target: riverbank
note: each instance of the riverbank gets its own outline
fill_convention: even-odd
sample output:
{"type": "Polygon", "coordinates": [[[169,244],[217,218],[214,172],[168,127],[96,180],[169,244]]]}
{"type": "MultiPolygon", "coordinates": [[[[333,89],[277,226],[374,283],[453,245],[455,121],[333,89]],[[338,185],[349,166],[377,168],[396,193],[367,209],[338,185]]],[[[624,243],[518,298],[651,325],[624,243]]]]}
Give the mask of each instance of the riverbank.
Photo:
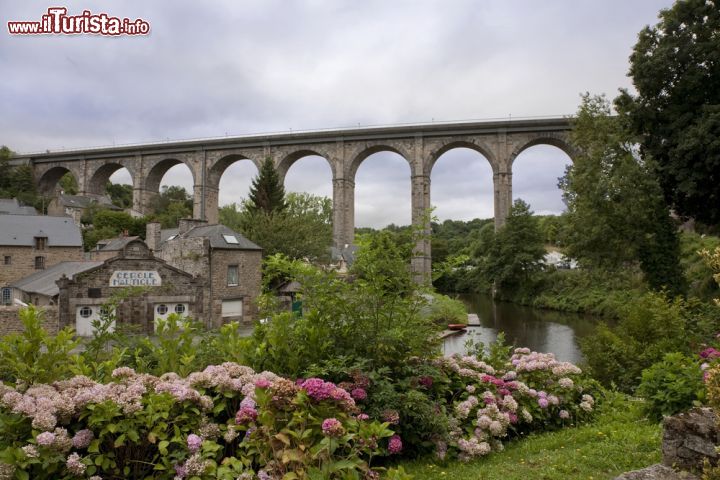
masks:
{"type": "MultiPolygon", "coordinates": [[[[535,308],[594,315],[609,318],[618,318],[624,306],[646,294],[649,290],[638,267],[630,267],[612,272],[602,270],[568,269],[549,270],[538,274],[532,282],[513,292],[503,292],[495,299],[535,308]]],[[[711,250],[720,245],[720,237],[684,232],[680,236],[681,246],[680,261],[687,285],[687,296],[709,301],[719,295],[718,288],[712,277],[713,273],[698,254],[701,249],[711,250]]],[[[480,289],[479,293],[491,293],[486,289],[480,289]]]]}
{"type": "Polygon", "coordinates": [[[611,479],[623,472],[641,468],[659,462],[660,456],[661,426],[651,421],[642,413],[640,401],[621,394],[610,393],[601,405],[599,415],[593,423],[551,432],[537,433],[510,442],[504,451],[469,463],[454,461],[436,465],[431,458],[410,461],[400,464],[418,480],[448,478],[495,480],[523,480],[534,478],[549,480],[588,480],[611,479]]]}

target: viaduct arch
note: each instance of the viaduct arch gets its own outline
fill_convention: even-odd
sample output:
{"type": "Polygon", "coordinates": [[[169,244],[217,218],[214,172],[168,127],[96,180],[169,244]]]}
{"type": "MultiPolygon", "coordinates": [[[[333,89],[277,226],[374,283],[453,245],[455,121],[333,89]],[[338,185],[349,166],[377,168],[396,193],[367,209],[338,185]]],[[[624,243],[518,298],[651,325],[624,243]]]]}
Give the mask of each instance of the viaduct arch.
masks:
{"type": "MultiPolygon", "coordinates": [[[[272,159],[282,180],[294,162],[308,155],[321,156],[329,163],[332,173],[333,195],[333,243],[340,247],[352,243],[354,236],[354,206],[355,176],[360,165],[370,154],[391,150],[406,159],[410,167],[412,224],[429,234],[430,226],[425,213],[430,207],[430,174],[435,163],[442,154],[454,148],[468,148],[479,152],[489,162],[493,172],[495,227],[503,225],[512,203],[512,166],[515,159],[522,151],[534,145],[545,144],[556,146],[573,158],[574,153],[569,140],[570,118],[537,118],[497,121],[440,123],[311,131],[172,142],[32,154],[16,156],[13,163],[31,164],[41,189],[50,192],[68,170],[78,181],[80,194],[99,194],[112,173],[121,168],[127,168],[133,180],[133,209],[141,213],[149,213],[163,176],[171,167],[180,163],[187,165],[193,176],[193,217],[217,224],[219,216],[218,195],[221,175],[233,162],[250,159],[259,169],[265,158],[272,159]]],[[[418,241],[412,266],[419,280],[427,281],[431,270],[430,242],[427,237],[418,241]]]]}

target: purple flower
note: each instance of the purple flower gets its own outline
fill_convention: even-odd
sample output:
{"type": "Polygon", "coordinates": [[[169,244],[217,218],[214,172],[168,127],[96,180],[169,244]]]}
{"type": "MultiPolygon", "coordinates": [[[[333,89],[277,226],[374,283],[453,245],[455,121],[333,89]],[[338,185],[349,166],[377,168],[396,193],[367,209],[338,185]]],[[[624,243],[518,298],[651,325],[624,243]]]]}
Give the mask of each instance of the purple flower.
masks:
{"type": "Polygon", "coordinates": [[[50,432],[43,432],[38,434],[36,438],[38,445],[46,447],[51,446],[54,442],[56,437],[54,433],[50,432]]]}
{"type": "Polygon", "coordinates": [[[244,424],[249,423],[253,421],[257,418],[258,413],[256,409],[251,407],[241,407],[238,411],[236,415],[235,420],[236,424],[244,424]]]}
{"type": "Polygon", "coordinates": [[[358,401],[365,400],[367,397],[367,393],[364,389],[360,388],[356,388],[351,391],[351,396],[356,400],[360,400],[358,401]]]}
{"type": "Polygon", "coordinates": [[[263,378],[259,378],[259,379],[255,381],[255,387],[260,388],[264,389],[270,387],[271,384],[267,379],[263,378]]]}
{"type": "Polygon", "coordinates": [[[322,423],[322,429],[323,433],[327,436],[334,437],[339,437],[344,433],[344,429],[341,422],[335,418],[326,418],[322,423]]]}
{"type": "Polygon", "coordinates": [[[366,413],[362,413],[357,415],[357,420],[362,421],[368,420],[369,419],[369,415],[365,414],[366,413]]]}
{"type": "Polygon", "coordinates": [[[80,456],[77,453],[73,453],[68,456],[66,463],[66,466],[69,472],[75,476],[79,476],[84,475],[86,469],[86,465],[82,463],[80,456]]]}
{"type": "Polygon", "coordinates": [[[709,347],[700,352],[700,356],[703,358],[708,359],[716,358],[720,357],[720,351],[719,351],[712,347],[709,347]]]}
{"type": "Polygon", "coordinates": [[[72,439],[73,448],[74,447],[77,449],[84,449],[88,447],[94,438],[94,435],[92,431],[88,429],[84,429],[79,431],[78,431],[72,439]]]}
{"type": "Polygon", "coordinates": [[[388,452],[391,454],[399,454],[402,450],[403,446],[400,435],[394,434],[390,439],[388,445],[388,452]]]}
{"type": "Polygon", "coordinates": [[[560,418],[563,419],[569,419],[570,417],[570,415],[568,411],[566,410],[560,410],[559,415],[560,418]]]}
{"type": "Polygon", "coordinates": [[[199,450],[201,446],[203,441],[201,437],[195,434],[191,434],[187,436],[187,442],[188,448],[192,454],[199,450]]]}
{"type": "Polygon", "coordinates": [[[315,400],[320,401],[330,398],[337,387],[333,383],[324,381],[318,378],[311,378],[302,382],[301,387],[306,391],[309,396],[315,400]]]}
{"type": "Polygon", "coordinates": [[[419,380],[420,385],[427,389],[431,388],[433,384],[433,378],[430,376],[421,376],[419,380]]]}
{"type": "Polygon", "coordinates": [[[549,402],[547,398],[545,397],[541,397],[539,398],[538,399],[538,405],[542,408],[547,408],[549,404],[549,402]]]}
{"type": "Polygon", "coordinates": [[[389,423],[395,425],[399,424],[400,418],[399,413],[395,410],[386,410],[382,412],[382,417],[384,421],[389,423]]]}

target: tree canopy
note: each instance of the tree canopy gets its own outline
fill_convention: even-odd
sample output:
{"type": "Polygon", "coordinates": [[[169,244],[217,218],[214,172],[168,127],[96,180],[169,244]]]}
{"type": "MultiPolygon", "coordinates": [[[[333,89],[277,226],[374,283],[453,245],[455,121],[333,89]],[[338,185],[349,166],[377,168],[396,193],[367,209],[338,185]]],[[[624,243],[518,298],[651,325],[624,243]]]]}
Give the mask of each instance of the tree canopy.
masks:
{"type": "Polygon", "coordinates": [[[533,274],[542,268],[541,260],[545,254],[542,234],[539,228],[537,218],[533,217],[528,204],[521,199],[517,199],[513,204],[508,217],[504,226],[495,233],[483,259],[481,268],[487,278],[494,282],[499,291],[510,291],[529,280],[533,274]]]}
{"type": "Polygon", "coordinates": [[[283,200],[283,211],[268,213],[262,209],[253,208],[251,200],[245,201],[241,205],[233,204],[220,208],[220,222],[225,225],[238,231],[263,248],[266,255],[281,253],[292,259],[301,259],[306,258],[312,261],[326,260],[332,243],[332,203],[330,199],[306,193],[289,193],[283,200]]]}
{"type": "Polygon", "coordinates": [[[247,205],[248,210],[253,214],[260,211],[266,214],[271,214],[281,212],[286,208],[284,188],[271,158],[267,158],[262,165],[258,175],[253,180],[250,189],[247,205]]]}
{"type": "Polygon", "coordinates": [[[587,267],[614,269],[639,263],[650,285],[656,288],[667,286],[679,291],[683,277],[679,265],[679,242],[675,226],[671,220],[656,177],[653,171],[651,159],[641,157],[633,136],[628,130],[625,116],[611,116],[610,102],[603,96],[584,95],[573,125],[572,142],[578,153],[560,181],[567,207],[565,231],[566,253],[587,267]]]}
{"type": "Polygon", "coordinates": [[[631,65],[629,74],[637,91],[636,97],[625,90],[616,102],[618,110],[629,114],[633,131],[638,135],[644,152],[653,157],[665,198],[679,214],[713,225],[720,223],[720,145],[720,39],[720,9],[716,1],[706,0],[677,1],[671,8],[661,11],[659,24],[642,29],[630,59],[631,65]]]}

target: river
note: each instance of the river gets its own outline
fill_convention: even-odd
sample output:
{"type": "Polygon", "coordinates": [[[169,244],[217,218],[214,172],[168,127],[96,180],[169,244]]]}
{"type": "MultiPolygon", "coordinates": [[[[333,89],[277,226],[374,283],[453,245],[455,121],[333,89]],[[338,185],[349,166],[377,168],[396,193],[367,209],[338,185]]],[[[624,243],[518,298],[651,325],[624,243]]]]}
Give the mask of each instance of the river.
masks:
{"type": "Polygon", "coordinates": [[[481,326],[470,326],[464,333],[445,338],[443,345],[443,354],[466,353],[466,342],[470,340],[487,344],[496,339],[499,332],[504,332],[507,343],[520,347],[527,347],[535,351],[554,353],[558,359],[575,363],[582,363],[583,357],[578,344],[579,339],[591,333],[594,326],[598,321],[598,317],[539,309],[503,302],[495,302],[488,294],[461,294],[456,297],[465,303],[469,313],[478,314],[481,326]]]}

